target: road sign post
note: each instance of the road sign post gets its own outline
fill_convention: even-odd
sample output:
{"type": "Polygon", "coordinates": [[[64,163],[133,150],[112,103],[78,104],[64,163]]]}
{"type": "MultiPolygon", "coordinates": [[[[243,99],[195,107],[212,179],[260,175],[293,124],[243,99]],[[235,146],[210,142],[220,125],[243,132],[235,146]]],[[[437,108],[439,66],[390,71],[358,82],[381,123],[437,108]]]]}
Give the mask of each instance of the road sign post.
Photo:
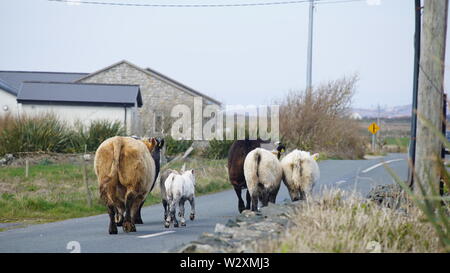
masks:
{"type": "Polygon", "coordinates": [[[376,124],[378,123],[373,122],[373,123],[369,125],[368,129],[371,134],[372,132],[372,152],[375,153],[375,144],[376,146],[375,140],[376,134],[380,129],[378,125],[376,124]]]}

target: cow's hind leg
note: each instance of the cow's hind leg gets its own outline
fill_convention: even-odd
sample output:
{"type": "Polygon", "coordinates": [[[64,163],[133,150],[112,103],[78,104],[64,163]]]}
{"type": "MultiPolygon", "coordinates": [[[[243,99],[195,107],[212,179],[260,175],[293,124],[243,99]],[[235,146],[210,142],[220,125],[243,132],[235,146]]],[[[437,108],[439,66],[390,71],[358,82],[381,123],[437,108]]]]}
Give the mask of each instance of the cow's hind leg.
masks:
{"type": "Polygon", "coordinates": [[[118,233],[117,226],[115,220],[115,209],[113,205],[108,205],[108,212],[110,219],[109,230],[109,234],[116,234],[118,233]]]}
{"type": "Polygon", "coordinates": [[[115,221],[117,226],[121,226],[123,225],[124,217],[125,208],[123,204],[123,203],[118,202],[121,203],[115,209],[116,214],[115,215],[115,221]]]}
{"type": "Polygon", "coordinates": [[[236,186],[234,188],[237,196],[238,198],[238,209],[240,213],[245,209],[245,205],[241,195],[242,189],[236,186]]]}
{"type": "Polygon", "coordinates": [[[245,209],[246,208],[248,210],[250,210],[251,206],[251,197],[249,192],[247,188],[246,193],[246,203],[247,201],[245,209]]]}
{"type": "Polygon", "coordinates": [[[145,200],[141,202],[137,210],[135,217],[135,219],[134,223],[137,224],[143,224],[143,221],[141,215],[141,211],[143,204],[144,206],[145,200]]]}
{"type": "Polygon", "coordinates": [[[126,232],[135,232],[136,230],[133,220],[134,220],[131,214],[133,204],[135,203],[135,199],[136,199],[135,193],[130,191],[126,195],[125,210],[125,217],[123,225],[123,230],[126,232]]]}
{"type": "Polygon", "coordinates": [[[195,216],[195,203],[194,196],[192,196],[192,197],[188,199],[190,203],[191,208],[190,219],[192,221],[194,220],[195,216]]]}

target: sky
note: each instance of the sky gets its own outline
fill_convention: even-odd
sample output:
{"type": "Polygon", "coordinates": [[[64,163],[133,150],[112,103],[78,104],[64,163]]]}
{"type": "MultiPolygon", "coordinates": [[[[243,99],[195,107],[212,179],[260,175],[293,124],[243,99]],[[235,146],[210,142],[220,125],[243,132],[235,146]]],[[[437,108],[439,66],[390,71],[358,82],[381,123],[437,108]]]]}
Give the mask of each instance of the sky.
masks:
{"type": "MultiPolygon", "coordinates": [[[[90,5],[72,5],[44,0],[0,0],[0,70],[62,71],[67,72],[93,72],[124,59],[144,68],[149,67],[227,104],[269,104],[282,97],[290,90],[304,90],[306,82],[306,61],[308,29],[308,4],[298,4],[271,6],[215,8],[164,8],[90,5]]],[[[414,0],[369,0],[365,1],[335,4],[317,4],[314,14],[313,85],[318,85],[325,82],[358,73],[360,79],[353,101],[353,107],[373,108],[378,105],[391,106],[411,104],[412,98],[414,15],[414,0]]],[[[96,0],[102,2],[166,4],[235,3],[269,2],[262,0],[96,0]]]]}

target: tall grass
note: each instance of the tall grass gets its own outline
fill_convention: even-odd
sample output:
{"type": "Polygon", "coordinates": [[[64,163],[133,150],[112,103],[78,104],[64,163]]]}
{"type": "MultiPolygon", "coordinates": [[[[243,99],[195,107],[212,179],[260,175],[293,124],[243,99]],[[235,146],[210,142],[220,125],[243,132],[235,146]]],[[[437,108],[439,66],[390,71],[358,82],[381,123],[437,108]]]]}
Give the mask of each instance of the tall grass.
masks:
{"type": "Polygon", "coordinates": [[[49,114],[37,116],[28,116],[24,115],[18,118],[5,118],[7,122],[1,130],[0,133],[0,154],[36,151],[55,152],[63,152],[69,143],[69,138],[68,131],[65,125],[57,119],[55,115],[49,114]]]}
{"type": "Polygon", "coordinates": [[[407,208],[407,213],[381,206],[354,194],[349,194],[339,190],[331,190],[323,194],[318,200],[305,202],[300,205],[294,214],[290,216],[293,225],[279,238],[275,240],[262,241],[257,252],[318,252],[347,253],[384,252],[442,252],[439,242],[439,235],[430,223],[423,221],[424,213],[416,207],[412,206],[407,208]]]}
{"type": "Polygon", "coordinates": [[[5,116],[0,116],[0,156],[9,153],[15,154],[26,152],[55,152],[59,153],[72,152],[84,152],[86,145],[88,151],[95,151],[99,144],[109,137],[124,134],[124,130],[120,122],[113,122],[105,120],[94,121],[86,127],[78,123],[74,126],[70,126],[60,120],[52,113],[35,116],[29,116],[23,115],[19,117],[5,116]]]}

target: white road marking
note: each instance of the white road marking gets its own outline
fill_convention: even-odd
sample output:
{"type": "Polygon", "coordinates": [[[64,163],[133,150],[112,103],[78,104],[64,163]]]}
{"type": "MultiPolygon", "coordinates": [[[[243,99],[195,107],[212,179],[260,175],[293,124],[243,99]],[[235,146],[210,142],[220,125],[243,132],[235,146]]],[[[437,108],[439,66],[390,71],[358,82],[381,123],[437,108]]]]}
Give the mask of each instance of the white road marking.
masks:
{"type": "Polygon", "coordinates": [[[341,180],[336,182],[334,183],[338,185],[348,182],[346,180],[341,180]]]}
{"type": "Polygon", "coordinates": [[[392,159],[394,160],[385,161],[374,165],[362,171],[361,173],[366,173],[385,164],[389,164],[390,163],[405,160],[403,159],[392,159]]]}
{"type": "Polygon", "coordinates": [[[147,238],[156,237],[162,235],[173,233],[176,231],[165,231],[163,232],[155,233],[146,235],[138,236],[138,238],[147,238]]]}

